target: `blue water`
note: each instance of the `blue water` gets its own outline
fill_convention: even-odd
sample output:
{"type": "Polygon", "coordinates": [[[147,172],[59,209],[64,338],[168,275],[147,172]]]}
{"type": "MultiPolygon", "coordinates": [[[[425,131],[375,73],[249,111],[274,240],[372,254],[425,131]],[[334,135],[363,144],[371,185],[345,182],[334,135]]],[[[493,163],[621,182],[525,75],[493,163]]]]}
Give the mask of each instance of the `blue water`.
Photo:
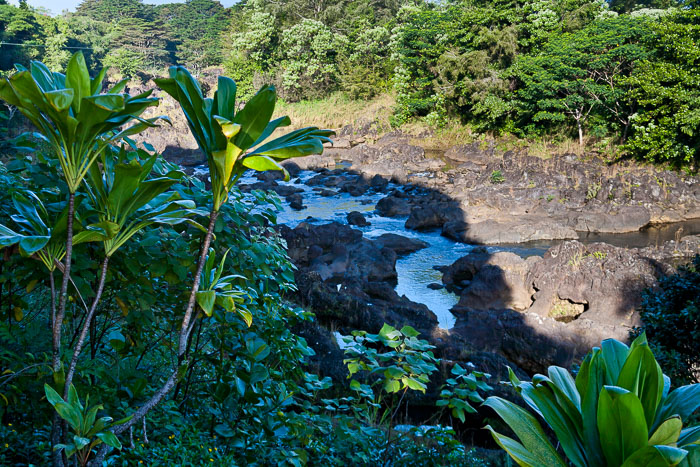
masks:
{"type": "MultiPolygon", "coordinates": [[[[372,239],[386,233],[393,233],[427,242],[429,247],[399,258],[396,265],[398,280],[396,292],[415,302],[425,304],[437,317],[440,328],[451,329],[457,318],[449,311],[459,300],[458,296],[444,289],[433,290],[427,287],[432,283],[441,283],[442,273],[432,267],[449,265],[472,250],[475,246],[456,242],[441,236],[439,231],[421,232],[405,229],[404,225],[406,218],[389,218],[380,216],[375,213],[375,204],[387,194],[370,194],[355,198],[344,192],[331,197],[323,197],[303,183],[317,174],[313,172],[302,172],[299,183],[292,181],[288,183],[304,190],[302,195],[306,208],[300,211],[293,210],[283,201],[283,211],[278,214],[278,222],[293,228],[301,222],[321,224],[333,221],[346,224],[346,214],[354,210],[363,213],[371,225],[366,227],[354,227],[362,232],[366,238],[372,239]]],[[[513,251],[524,256],[543,254],[549,245],[522,246],[524,245],[510,246],[487,247],[489,252],[504,251],[513,251]]],[[[254,183],[258,180],[251,176],[240,179],[242,183],[254,183]]],[[[389,189],[399,187],[390,185],[389,189]]]]}
{"type": "MultiPolygon", "coordinates": [[[[303,183],[317,174],[309,171],[301,173],[298,182],[296,177],[290,184],[302,189],[303,204],[308,207],[300,211],[295,211],[283,200],[283,211],[278,214],[278,222],[293,227],[303,221],[318,224],[334,221],[345,224],[347,212],[356,211],[363,213],[371,225],[366,227],[354,227],[363,232],[364,236],[371,239],[386,233],[394,233],[428,242],[429,247],[399,258],[396,265],[398,280],[396,292],[415,302],[425,304],[437,317],[440,328],[451,329],[456,320],[450,310],[459,300],[458,296],[444,289],[433,290],[427,287],[432,283],[441,283],[442,274],[433,266],[448,266],[478,246],[455,242],[440,235],[439,231],[421,232],[404,229],[405,218],[390,218],[379,216],[374,212],[376,203],[386,195],[382,193],[356,197],[343,193],[330,197],[321,196],[303,183]]],[[[626,248],[659,244],[678,235],[678,229],[682,227],[683,235],[700,234],[700,219],[646,229],[628,234],[613,234],[581,235],[579,240],[585,243],[600,241],[626,248]]],[[[485,247],[488,252],[511,251],[523,257],[536,255],[541,257],[556,241],[527,243],[485,247]]],[[[241,179],[240,183],[248,184],[258,182],[254,176],[246,176],[241,179]]],[[[387,191],[393,188],[402,189],[397,185],[390,185],[387,191]]]]}

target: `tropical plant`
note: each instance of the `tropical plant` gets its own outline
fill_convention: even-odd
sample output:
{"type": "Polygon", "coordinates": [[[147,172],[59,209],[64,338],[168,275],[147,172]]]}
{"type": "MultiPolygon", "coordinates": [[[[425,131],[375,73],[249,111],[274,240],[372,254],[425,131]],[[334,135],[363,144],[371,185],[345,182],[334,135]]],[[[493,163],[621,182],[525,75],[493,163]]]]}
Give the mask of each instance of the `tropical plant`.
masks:
{"type": "Polygon", "coordinates": [[[662,372],[644,336],[640,335],[630,347],[614,339],[608,339],[586,356],[575,379],[567,370],[554,366],[550,367],[547,376],[538,374],[529,382],[520,381],[511,370],[510,377],[511,384],[532,410],[544,420],[554,433],[561,451],[553,446],[537,419],[531,413],[515,404],[495,396],[489,397],[484,404],[495,410],[517,436],[519,441],[499,433],[491,426],[487,426],[497,443],[521,466],[567,466],[567,461],[578,467],[613,466],[633,467],[643,465],[692,467],[700,462],[700,427],[683,428],[683,424],[700,406],[700,384],[688,385],[670,391],[670,381],[662,372]]]}
{"type": "Polygon", "coordinates": [[[82,329],[73,349],[73,355],[66,378],[66,385],[70,386],[83,345],[96,310],[103,293],[110,259],[120,247],[145,228],[153,224],[174,225],[187,221],[203,230],[201,226],[188,217],[195,212],[195,203],[190,200],[183,200],[178,192],[168,190],[185,175],[179,171],[171,170],[155,178],[150,177],[159,154],[151,155],[142,150],[127,152],[123,147],[119,150],[111,148],[100,155],[100,164],[92,164],[88,172],[87,192],[93,205],[92,213],[96,220],[74,236],[73,241],[75,245],[90,241],[100,241],[104,248],[104,258],[100,267],[101,275],[94,298],[83,323],[82,329]]]}
{"type": "MultiPolygon", "coordinates": [[[[452,415],[464,423],[466,413],[476,413],[477,411],[469,402],[481,403],[485,401],[480,395],[479,391],[486,392],[492,389],[483,379],[491,378],[489,374],[478,371],[469,371],[458,364],[454,364],[450,372],[452,376],[446,380],[445,385],[440,393],[440,399],[436,402],[436,406],[450,409],[452,415]]],[[[473,364],[468,364],[473,368],[473,364]]]]}
{"type": "MultiPolygon", "coordinates": [[[[218,80],[218,87],[212,98],[205,98],[199,84],[184,67],[170,67],[169,78],[155,80],[158,85],[180,103],[191,131],[200,148],[207,157],[211,187],[210,191],[212,206],[210,210],[208,227],[201,241],[198,259],[188,299],[179,329],[177,349],[177,365],[161,387],[134,413],[129,421],[114,428],[116,434],[122,433],[139,421],[169,393],[189,371],[191,363],[188,352],[193,329],[198,320],[199,309],[195,315],[195,306],[198,301],[205,314],[212,312],[218,293],[221,304],[233,311],[233,293],[230,281],[237,277],[222,277],[223,266],[213,270],[213,254],[209,255],[215,224],[223,204],[229,199],[229,194],[238,179],[247,168],[260,171],[273,170],[282,170],[288,175],[278,162],[285,159],[323,152],[323,143],[329,141],[333,132],[312,127],[297,130],[270,141],[266,141],[274,131],[291,123],[289,117],[282,117],[271,121],[277,95],[273,86],[265,86],[237,112],[236,107],[236,83],[229,78],[221,76],[218,80]],[[205,271],[208,256],[212,258],[209,269],[205,271]],[[200,294],[200,285],[205,285],[206,289],[200,294]]],[[[107,448],[101,447],[96,462],[101,462],[107,452],[107,448]]],[[[243,315],[248,323],[251,317],[243,315]]]]}
{"type": "Polygon", "coordinates": [[[250,99],[240,111],[236,112],[236,83],[228,77],[219,77],[217,90],[213,98],[205,98],[198,83],[184,67],[170,67],[170,78],[154,80],[158,85],[180,103],[190,129],[200,148],[207,157],[212,187],[213,203],[212,212],[216,212],[227,199],[229,191],[247,168],[259,171],[278,170],[285,172],[285,180],[289,177],[286,171],[278,162],[285,159],[323,152],[323,142],[330,142],[331,131],[310,127],[297,130],[270,141],[266,141],[276,129],[291,125],[289,117],[281,117],[271,121],[276,101],[276,92],[274,86],[264,86],[250,99]]]}
{"type": "Polygon", "coordinates": [[[215,305],[218,305],[228,312],[236,311],[246,323],[249,327],[252,323],[252,315],[249,310],[241,307],[236,307],[236,300],[241,301],[240,298],[245,294],[237,288],[233,282],[237,279],[245,279],[245,277],[237,274],[229,274],[222,277],[225,268],[225,264],[229,251],[226,251],[217,267],[215,268],[215,259],[216,255],[214,249],[210,249],[203,269],[201,274],[200,285],[201,290],[197,292],[196,300],[203,312],[208,316],[213,316],[215,305]]]}
{"type": "Polygon", "coordinates": [[[367,401],[366,419],[370,422],[382,424],[388,421],[390,426],[408,390],[415,390],[425,393],[430,374],[437,370],[436,364],[438,360],[434,356],[431,350],[433,346],[426,341],[418,338],[419,333],[410,326],[405,326],[399,330],[385,323],[378,334],[370,334],[365,331],[354,331],[352,335],[344,338],[346,345],[344,362],[348,368],[348,378],[352,378],[349,387],[367,401]],[[400,393],[400,399],[394,408],[392,403],[381,412],[384,395],[391,395],[400,393]],[[362,371],[366,379],[363,383],[352,377],[362,371]],[[380,389],[375,395],[375,387],[380,389]]]}
{"type": "Polygon", "coordinates": [[[681,383],[700,382],[700,355],[697,350],[697,344],[700,340],[700,255],[696,255],[691,263],[679,267],[677,273],[660,279],[658,285],[643,292],[641,305],[639,311],[644,325],[635,331],[645,333],[663,369],[671,378],[673,382],[681,383]]]}
{"type": "Polygon", "coordinates": [[[36,136],[48,143],[59,162],[69,192],[67,209],[66,236],[63,275],[56,316],[52,323],[53,347],[53,371],[59,371],[61,364],[60,360],[62,323],[65,316],[73,246],[73,229],[76,192],[97,157],[113,143],[127,136],[138,133],[146,128],[155,126],[160,117],[145,119],[139,117],[147,108],[158,104],[156,98],[150,98],[151,91],[134,96],[121,93],[126,85],[126,81],[119,82],[106,93],[101,93],[106,70],[102,70],[94,79],[90,77],[83,54],[79,52],[74,54],[68,64],[66,74],[51,71],[42,62],[32,61],[29,69],[20,66],[17,73],[0,81],[0,98],[18,109],[39,131],[36,136]],[[134,125],[121,128],[133,120],[138,120],[134,125]]]}
{"type": "MultiPolygon", "coordinates": [[[[102,405],[89,406],[89,394],[86,398],[84,407],[74,386],[70,385],[67,391],[68,396],[65,400],[49,385],[45,384],[44,389],[47,400],[54,408],[60,417],[68,423],[74,434],[70,443],[54,445],[54,450],[64,450],[68,458],[75,454],[80,466],[86,466],[94,448],[102,443],[120,450],[122,446],[117,437],[108,429],[112,424],[113,419],[107,416],[97,417],[99,411],[103,409],[102,405]]],[[[123,420],[116,423],[123,423],[123,420]]]]}

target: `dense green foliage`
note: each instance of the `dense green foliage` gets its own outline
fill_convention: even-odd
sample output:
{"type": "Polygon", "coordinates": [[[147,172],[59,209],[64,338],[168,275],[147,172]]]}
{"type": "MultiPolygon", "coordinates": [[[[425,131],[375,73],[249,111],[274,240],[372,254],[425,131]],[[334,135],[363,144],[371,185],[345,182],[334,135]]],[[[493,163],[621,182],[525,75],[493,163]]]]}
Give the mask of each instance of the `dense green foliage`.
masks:
{"type": "Polygon", "coordinates": [[[696,346],[700,339],[700,256],[696,256],[693,262],[685,266],[681,266],[677,274],[662,278],[656,288],[645,291],[640,311],[644,325],[640,330],[644,330],[657,356],[662,367],[672,380],[679,383],[700,382],[700,354],[696,346]]]}
{"type": "Polygon", "coordinates": [[[692,467],[700,461],[700,427],[683,427],[700,405],[700,384],[679,387],[671,391],[669,378],[664,375],[649,346],[645,336],[641,335],[629,346],[612,339],[606,340],[586,356],[575,379],[565,369],[553,366],[549,368],[548,375],[534,375],[532,382],[521,382],[511,370],[510,378],[512,385],[531,409],[545,421],[559,442],[556,448],[549,440],[537,419],[526,410],[513,403],[498,397],[489,397],[484,405],[493,408],[516,435],[519,442],[488,427],[496,441],[521,467],[548,465],[563,467],[570,464],[579,467],[634,467],[643,465],[692,467]]]}
{"type": "MultiPolygon", "coordinates": [[[[222,76],[212,98],[205,98],[196,80],[183,67],[172,67],[170,77],[156,82],[182,105],[191,130],[208,158],[211,186],[189,177],[157,155],[136,147],[127,137],[155,123],[137,115],[155,102],[147,93],[135,96],[121,93],[122,83],[99,95],[104,72],[91,79],[80,52],[70,59],[66,75],[51,71],[38,61],[3,80],[0,96],[16,106],[37,126],[39,147],[7,148],[0,167],[0,243],[4,256],[0,278],[0,309],[9,313],[0,326],[0,408],[3,464],[66,464],[74,458],[79,465],[100,465],[108,454],[116,465],[220,462],[230,465],[391,463],[395,465],[481,464],[454,439],[454,430],[442,426],[398,428],[393,422],[408,390],[425,391],[438,362],[428,350],[432,347],[408,326],[399,332],[387,324],[377,336],[358,333],[348,353],[349,374],[364,373],[369,379],[337,388],[304,370],[304,360],[314,352],[290,329],[312,317],[288,301],[287,295],[294,290],[293,267],[274,228],[277,200],[259,191],[245,196],[234,187],[243,170],[283,170],[276,161],[320,152],[331,131],[308,127],[268,141],[273,131],[290,123],[287,117],[270,121],[276,98],[274,88],[265,86],[242,107],[236,106],[236,83],[222,76]],[[59,292],[53,280],[56,272],[64,278],[59,292]],[[400,399],[382,400],[382,393],[401,394],[400,399]]],[[[458,402],[461,394],[476,402],[489,387],[477,380],[484,374],[470,374],[458,367],[445,390],[454,413],[472,406],[458,402]]]]}
{"type": "Polygon", "coordinates": [[[16,45],[3,45],[0,70],[9,71],[15,63],[27,64],[30,59],[40,58],[53,70],[62,70],[70,57],[65,47],[83,48],[89,66],[109,66],[122,77],[164,75],[167,65],[184,65],[196,74],[208,67],[222,67],[239,85],[240,95],[247,100],[264,84],[274,84],[285,101],[320,98],[341,91],[355,99],[367,99],[384,92],[395,93],[394,126],[419,119],[436,128],[455,121],[480,132],[507,133],[526,138],[577,138],[580,144],[614,144],[624,152],[651,161],[697,170],[700,127],[697,72],[699,30],[697,3],[678,0],[631,0],[606,2],[601,0],[452,0],[444,2],[401,0],[320,2],[307,0],[246,1],[225,9],[217,0],[198,0],[154,6],[138,0],[84,0],[75,12],[51,18],[31,9],[0,4],[0,40],[16,45]]]}

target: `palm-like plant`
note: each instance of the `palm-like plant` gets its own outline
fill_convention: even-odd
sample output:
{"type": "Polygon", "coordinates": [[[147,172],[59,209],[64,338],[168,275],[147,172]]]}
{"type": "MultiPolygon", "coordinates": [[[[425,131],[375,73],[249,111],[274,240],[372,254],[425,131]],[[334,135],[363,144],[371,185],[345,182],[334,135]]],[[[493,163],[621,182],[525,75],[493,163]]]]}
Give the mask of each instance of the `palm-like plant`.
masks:
{"type": "Polygon", "coordinates": [[[278,162],[289,158],[322,153],[324,144],[334,132],[311,127],[296,130],[276,139],[266,142],[276,129],[290,125],[289,117],[282,117],[271,121],[276,101],[276,92],[274,86],[265,86],[237,112],[236,107],[236,84],[231,78],[221,76],[218,80],[218,87],[212,98],[205,98],[198,83],[184,67],[170,67],[169,78],[155,79],[155,83],[180,103],[191,131],[207,158],[211,182],[212,200],[213,205],[210,214],[209,225],[201,248],[190,297],[184,314],[179,344],[179,356],[183,358],[193,324],[192,317],[201,274],[209,248],[215,223],[220,207],[228,198],[228,193],[247,167],[258,171],[279,170],[286,172],[278,162]]]}
{"type": "Polygon", "coordinates": [[[86,241],[101,241],[104,247],[105,255],[101,267],[101,274],[95,297],[84,321],[81,333],[76,342],[65,385],[66,390],[70,387],[81,350],[86,339],[89,327],[103,292],[110,258],[116,253],[118,249],[140,231],[153,224],[173,225],[188,222],[203,230],[201,226],[189,218],[195,211],[195,203],[190,200],[183,200],[177,192],[167,191],[185,175],[181,172],[174,170],[153,178],[148,178],[159,155],[149,155],[143,151],[128,152],[111,148],[100,155],[100,164],[93,164],[88,173],[87,192],[93,206],[92,215],[96,218],[96,222],[87,226],[84,230],[76,235],[74,240],[77,244],[86,241]]]}
{"type": "Polygon", "coordinates": [[[0,82],[0,98],[15,107],[33,123],[39,131],[35,135],[48,143],[59,161],[69,191],[64,268],[57,315],[53,328],[53,370],[58,371],[60,366],[61,326],[65,313],[73,244],[73,226],[75,194],[95,159],[114,142],[153,126],[163,117],[144,119],[139,116],[148,108],[157,104],[157,98],[149,98],[151,91],[134,96],[122,93],[127,81],[119,82],[105,93],[101,93],[106,72],[104,68],[94,80],[90,77],[82,52],[72,55],[65,74],[50,71],[42,62],[33,61],[29,68],[18,67],[18,72],[0,82]],[[123,126],[134,120],[138,122],[123,129],[123,126]]]}
{"type": "Polygon", "coordinates": [[[239,176],[248,168],[260,171],[282,170],[288,178],[286,171],[278,162],[289,158],[322,153],[324,142],[329,141],[333,132],[312,127],[297,130],[270,141],[266,141],[276,129],[289,126],[292,121],[286,116],[271,121],[276,101],[276,92],[273,86],[264,86],[245,105],[240,111],[236,113],[236,83],[228,77],[219,77],[217,90],[212,98],[205,98],[198,83],[184,67],[170,67],[169,78],[154,80],[156,84],[180,103],[191,131],[199,146],[206,156],[211,180],[214,211],[218,211],[239,176]]]}
{"type": "MultiPolygon", "coordinates": [[[[120,434],[140,420],[172,389],[189,365],[186,354],[188,341],[195,323],[193,315],[219,209],[228,198],[230,191],[244,171],[249,168],[260,171],[281,170],[289,177],[278,162],[289,158],[322,153],[324,142],[329,142],[332,131],[311,127],[293,131],[281,137],[267,141],[276,129],[290,125],[289,117],[282,117],[271,121],[276,101],[276,92],[273,86],[265,86],[237,112],[236,107],[236,83],[228,77],[220,77],[213,98],[205,98],[198,83],[184,67],[170,67],[168,78],[154,80],[158,85],[180,103],[192,133],[207,158],[211,182],[212,200],[208,227],[202,242],[188,302],[181,323],[178,347],[178,370],[174,371],[166,382],[151,398],[136,411],[128,422],[115,428],[113,432],[120,434]]],[[[231,295],[228,282],[219,277],[199,296],[200,308],[209,313],[212,296],[228,300],[226,296],[231,295]]],[[[106,454],[106,448],[102,448],[96,460],[101,461],[106,454]]],[[[216,279],[216,270],[211,270],[214,274],[211,280],[216,279]]],[[[252,317],[241,315],[248,322],[252,317]]]]}
{"type": "Polygon", "coordinates": [[[149,107],[157,105],[157,98],[150,98],[151,91],[134,96],[122,93],[128,80],[120,81],[105,93],[101,93],[106,70],[102,70],[95,79],[90,77],[82,52],[78,52],[70,59],[65,75],[50,71],[42,62],[32,61],[29,70],[18,66],[18,72],[0,82],[0,97],[10,105],[14,106],[34,124],[39,131],[36,135],[50,145],[59,161],[70,193],[75,193],[93,162],[111,143],[154,126],[162,117],[144,119],[139,116],[149,107]],[[126,128],[121,127],[136,119],[135,124],[126,128]]]}
{"type": "Polygon", "coordinates": [[[683,428],[683,424],[700,406],[700,384],[688,385],[670,391],[670,381],[662,372],[643,334],[629,346],[612,339],[606,340],[586,356],[575,379],[563,367],[549,367],[548,376],[536,375],[531,382],[521,382],[510,372],[511,383],[529,407],[547,423],[554,433],[567,462],[549,440],[536,418],[525,409],[498,397],[489,397],[484,404],[494,409],[518,437],[518,441],[498,433],[487,425],[497,443],[521,466],[566,466],[571,464],[577,467],[700,466],[700,427],[683,428]]]}

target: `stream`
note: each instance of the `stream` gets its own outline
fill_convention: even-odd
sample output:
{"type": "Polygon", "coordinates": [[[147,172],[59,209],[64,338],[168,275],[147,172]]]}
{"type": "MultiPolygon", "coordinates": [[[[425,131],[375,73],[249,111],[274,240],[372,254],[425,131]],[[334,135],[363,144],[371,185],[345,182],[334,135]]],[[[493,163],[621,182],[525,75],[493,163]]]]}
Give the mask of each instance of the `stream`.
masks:
{"type": "MultiPolygon", "coordinates": [[[[401,189],[400,185],[390,184],[384,193],[372,193],[356,198],[345,192],[331,197],[324,197],[304,183],[317,172],[303,171],[288,184],[304,190],[301,194],[305,208],[297,211],[290,208],[288,203],[282,201],[283,211],[278,214],[278,223],[294,228],[300,223],[324,224],[332,221],[347,224],[346,215],[353,210],[363,214],[371,225],[366,227],[353,227],[363,232],[366,238],[372,239],[386,233],[393,233],[427,242],[429,247],[398,258],[396,266],[398,277],[396,292],[415,302],[424,304],[436,315],[440,328],[451,329],[457,320],[450,310],[459,300],[459,296],[442,288],[437,290],[429,288],[429,284],[441,284],[442,274],[433,266],[448,266],[478,246],[456,242],[440,235],[439,231],[417,231],[406,229],[404,225],[406,218],[387,218],[375,214],[375,204],[393,188],[401,189]]],[[[700,218],[690,221],[650,228],[637,232],[622,234],[581,234],[580,241],[585,243],[602,242],[626,248],[658,245],[679,235],[678,230],[682,227],[682,235],[700,234],[700,218]]],[[[535,255],[541,256],[552,246],[562,241],[557,240],[545,242],[535,242],[524,244],[505,244],[485,247],[488,252],[511,251],[523,257],[535,255]]],[[[244,184],[259,182],[253,175],[246,175],[239,181],[244,184]]]]}

